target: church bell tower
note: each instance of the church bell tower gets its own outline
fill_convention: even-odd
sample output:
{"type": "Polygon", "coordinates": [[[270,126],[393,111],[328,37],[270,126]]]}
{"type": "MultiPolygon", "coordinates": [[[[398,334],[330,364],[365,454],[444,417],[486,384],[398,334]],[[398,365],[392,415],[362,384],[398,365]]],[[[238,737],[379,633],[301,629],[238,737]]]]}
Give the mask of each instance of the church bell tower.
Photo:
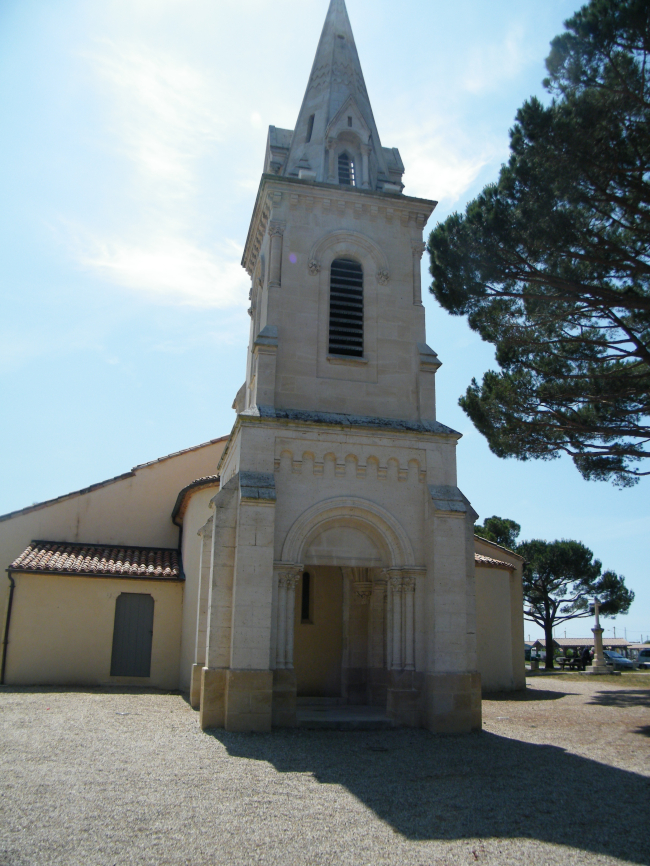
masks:
{"type": "Polygon", "coordinates": [[[236,422],[219,466],[222,488],[213,501],[214,514],[204,531],[200,613],[193,681],[200,684],[202,725],[239,730],[262,730],[299,723],[298,701],[328,698],[350,705],[379,707],[394,724],[463,732],[480,726],[480,683],[476,669],[473,510],[456,485],[455,448],[459,435],[435,420],[435,376],[441,362],[426,342],[421,287],[422,232],[437,203],[404,195],[404,167],[398,150],[381,145],[344,0],[331,0],[295,130],[270,127],[264,167],[242,261],[251,279],[251,329],[245,383],[235,398],[236,422]]]}

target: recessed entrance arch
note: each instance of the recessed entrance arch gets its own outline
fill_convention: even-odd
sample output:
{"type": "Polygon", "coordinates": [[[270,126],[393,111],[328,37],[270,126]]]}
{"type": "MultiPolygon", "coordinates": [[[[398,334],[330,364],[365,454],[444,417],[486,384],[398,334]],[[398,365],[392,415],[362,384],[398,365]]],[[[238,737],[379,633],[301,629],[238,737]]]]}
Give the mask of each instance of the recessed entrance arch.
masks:
{"type": "Polygon", "coordinates": [[[305,511],[294,523],[286,536],[278,569],[292,569],[302,575],[294,581],[296,597],[292,604],[293,628],[281,630],[294,645],[286,656],[293,658],[298,696],[337,697],[348,704],[369,704],[385,707],[390,669],[413,669],[413,607],[416,569],[412,544],[400,522],[384,508],[368,500],[351,497],[337,497],[317,503],[305,511]],[[309,575],[312,608],[309,617],[303,616],[307,606],[302,597],[305,585],[304,573],[309,575]],[[340,672],[340,678],[332,676],[334,667],[340,672]]]}

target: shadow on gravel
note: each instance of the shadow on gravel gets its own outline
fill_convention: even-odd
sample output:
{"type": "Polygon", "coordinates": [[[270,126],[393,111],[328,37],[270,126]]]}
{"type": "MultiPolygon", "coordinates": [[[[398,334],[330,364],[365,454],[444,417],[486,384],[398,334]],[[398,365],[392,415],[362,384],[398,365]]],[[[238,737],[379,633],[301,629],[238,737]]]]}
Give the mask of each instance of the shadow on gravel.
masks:
{"type": "Polygon", "coordinates": [[[435,736],[423,731],[360,732],[350,733],[277,730],[270,734],[236,734],[213,730],[208,733],[222,743],[231,756],[269,762],[278,772],[311,774],[319,784],[341,785],[405,837],[414,840],[449,840],[475,838],[528,838],[600,854],[609,861],[614,858],[645,866],[650,865],[650,836],[638,806],[650,803],[647,778],[607,766],[550,746],[530,744],[484,732],[465,736],[435,736]],[[595,821],[606,803],[616,801],[616,820],[595,821]]]}
{"type": "Polygon", "coordinates": [[[575,694],[567,691],[558,692],[544,689],[536,689],[529,687],[527,689],[516,692],[508,692],[486,693],[482,695],[483,701],[488,701],[527,702],[557,700],[570,695],[575,694]]]}
{"type": "Polygon", "coordinates": [[[636,729],[632,730],[632,733],[639,734],[650,738],[650,725],[647,726],[642,726],[636,729]]]}
{"type": "Polygon", "coordinates": [[[650,690],[642,689],[627,690],[619,689],[614,690],[609,690],[596,693],[588,703],[592,705],[597,705],[623,708],[650,707],[650,690]]]}

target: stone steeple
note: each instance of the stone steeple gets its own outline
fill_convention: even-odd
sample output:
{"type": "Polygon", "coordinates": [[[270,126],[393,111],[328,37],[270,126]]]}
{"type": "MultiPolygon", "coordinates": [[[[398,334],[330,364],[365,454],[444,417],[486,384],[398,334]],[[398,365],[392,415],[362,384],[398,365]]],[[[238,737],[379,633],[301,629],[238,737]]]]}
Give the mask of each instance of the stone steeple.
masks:
{"type": "Polygon", "coordinates": [[[375,122],[353,34],[344,0],[331,0],[302,105],[294,132],[270,127],[265,172],[310,181],[347,185],[349,175],[344,166],[351,164],[350,183],[358,188],[400,193],[403,187],[401,181],[404,168],[397,149],[383,148],[375,122]],[[339,158],[344,168],[339,171],[339,158]]]}

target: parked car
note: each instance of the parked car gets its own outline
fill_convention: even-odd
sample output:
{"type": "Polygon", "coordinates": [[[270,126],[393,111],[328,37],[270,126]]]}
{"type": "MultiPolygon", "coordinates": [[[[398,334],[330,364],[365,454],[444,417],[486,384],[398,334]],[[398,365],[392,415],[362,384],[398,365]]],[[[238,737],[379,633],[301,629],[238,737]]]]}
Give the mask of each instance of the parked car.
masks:
{"type": "Polygon", "coordinates": [[[606,665],[611,665],[615,670],[617,669],[634,670],[634,663],[629,659],[619,654],[612,651],[604,650],[603,654],[605,658],[606,665]]]}
{"type": "Polygon", "coordinates": [[[637,662],[637,667],[640,669],[650,669],[650,646],[646,649],[640,649],[636,660],[637,662]]]}

